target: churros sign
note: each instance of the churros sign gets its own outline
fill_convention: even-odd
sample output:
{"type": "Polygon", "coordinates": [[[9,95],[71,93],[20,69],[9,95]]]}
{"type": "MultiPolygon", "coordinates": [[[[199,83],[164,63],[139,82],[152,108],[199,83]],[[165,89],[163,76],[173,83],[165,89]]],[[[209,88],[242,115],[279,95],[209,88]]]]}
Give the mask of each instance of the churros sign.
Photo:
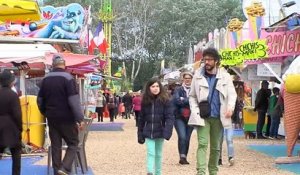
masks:
{"type": "Polygon", "coordinates": [[[255,40],[253,41],[245,41],[235,49],[227,49],[221,50],[221,57],[222,55],[221,64],[224,65],[230,65],[230,66],[242,64],[245,60],[249,60],[262,59],[268,58],[268,47],[266,44],[266,40],[255,40]]]}
{"type": "Polygon", "coordinates": [[[300,30],[289,31],[281,32],[271,32],[269,33],[263,30],[262,31],[262,38],[266,39],[266,42],[268,46],[268,53],[269,57],[278,57],[282,56],[299,55],[300,53],[300,30]]]}

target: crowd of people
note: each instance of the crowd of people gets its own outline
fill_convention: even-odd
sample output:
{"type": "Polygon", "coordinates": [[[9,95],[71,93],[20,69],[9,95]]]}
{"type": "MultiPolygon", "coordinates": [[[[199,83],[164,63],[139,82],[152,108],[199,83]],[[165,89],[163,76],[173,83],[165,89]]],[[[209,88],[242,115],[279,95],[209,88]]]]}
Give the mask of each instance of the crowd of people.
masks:
{"type": "MultiPolygon", "coordinates": [[[[113,93],[97,92],[96,111],[98,115],[98,122],[103,122],[105,108],[109,113],[109,119],[112,123],[118,116],[124,119],[131,119],[131,113],[134,113],[137,129],[137,142],[146,145],[147,154],[146,166],[148,175],[162,175],[162,156],[164,141],[171,138],[174,126],[178,137],[178,147],[179,165],[189,165],[188,156],[190,139],[193,131],[197,133],[198,146],[197,151],[197,161],[196,166],[198,175],[204,175],[208,169],[210,175],[216,175],[218,171],[218,166],[222,164],[222,150],[223,138],[225,138],[228,152],[227,159],[230,166],[234,165],[233,126],[233,121],[241,110],[241,99],[237,95],[231,76],[220,64],[220,56],[217,50],[213,48],[207,48],[203,53],[203,65],[193,73],[188,71],[182,73],[182,84],[167,90],[158,78],[152,78],[146,84],[142,92],[133,94],[128,92],[121,97],[113,93]],[[210,145],[209,155],[207,156],[208,145],[210,145]],[[205,157],[209,157],[208,164],[205,157]]],[[[83,121],[84,115],[81,109],[79,94],[76,87],[76,82],[73,77],[65,71],[65,60],[60,55],[55,55],[52,62],[53,69],[41,82],[37,100],[38,107],[42,114],[47,118],[51,143],[52,163],[55,175],[66,175],[71,173],[72,164],[75,157],[78,145],[78,133],[83,127],[83,121]],[[62,138],[66,143],[68,147],[62,160],[62,138]]],[[[22,130],[20,105],[18,96],[12,89],[14,82],[14,75],[8,71],[3,71],[0,76],[0,95],[5,98],[0,98],[0,115],[2,121],[0,125],[0,154],[6,148],[10,148],[13,158],[12,175],[20,175],[21,135],[22,130]]],[[[278,137],[278,127],[283,111],[283,99],[278,88],[273,88],[273,96],[268,87],[268,81],[262,81],[262,88],[258,91],[255,103],[255,109],[258,113],[257,130],[257,139],[268,138],[273,139],[278,137]],[[264,136],[263,129],[266,114],[268,117],[268,127],[264,136]]]]}

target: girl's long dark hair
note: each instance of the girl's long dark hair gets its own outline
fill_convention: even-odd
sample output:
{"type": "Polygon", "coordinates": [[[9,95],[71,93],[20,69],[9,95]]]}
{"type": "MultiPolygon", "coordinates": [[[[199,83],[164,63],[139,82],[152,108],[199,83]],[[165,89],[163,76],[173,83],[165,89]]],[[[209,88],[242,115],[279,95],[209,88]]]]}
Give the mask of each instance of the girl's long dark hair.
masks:
{"type": "Polygon", "coordinates": [[[169,100],[169,96],[165,89],[162,85],[159,79],[155,78],[151,78],[146,84],[144,88],[144,91],[142,99],[142,105],[149,105],[153,103],[155,99],[156,99],[163,103],[164,104],[169,100]],[[150,88],[154,83],[158,83],[160,89],[160,93],[157,95],[156,96],[151,93],[150,88]]]}

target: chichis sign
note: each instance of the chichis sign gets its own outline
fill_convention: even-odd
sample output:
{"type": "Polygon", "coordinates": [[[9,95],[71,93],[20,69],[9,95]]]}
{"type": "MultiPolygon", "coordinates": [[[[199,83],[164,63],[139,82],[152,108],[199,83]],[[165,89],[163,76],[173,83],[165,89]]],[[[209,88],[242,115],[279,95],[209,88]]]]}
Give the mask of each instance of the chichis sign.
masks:
{"type": "Polygon", "coordinates": [[[222,58],[221,63],[223,65],[237,65],[241,64],[246,60],[263,59],[268,58],[268,48],[266,44],[266,40],[256,40],[254,41],[245,41],[235,49],[227,49],[221,50],[221,54],[222,58]]]}
{"type": "Polygon", "coordinates": [[[282,56],[299,55],[300,53],[300,30],[291,31],[279,32],[271,32],[269,33],[263,30],[262,31],[262,38],[266,39],[266,43],[267,43],[269,49],[268,50],[269,57],[278,57],[282,56]]]}

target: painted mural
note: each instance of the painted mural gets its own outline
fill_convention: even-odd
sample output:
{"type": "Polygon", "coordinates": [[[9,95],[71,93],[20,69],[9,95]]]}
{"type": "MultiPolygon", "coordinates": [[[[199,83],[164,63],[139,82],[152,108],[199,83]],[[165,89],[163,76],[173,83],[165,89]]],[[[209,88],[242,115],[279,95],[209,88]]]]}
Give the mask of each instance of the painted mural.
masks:
{"type": "Polygon", "coordinates": [[[42,21],[26,21],[26,19],[22,20],[14,21],[7,21],[1,24],[0,25],[0,37],[3,36],[29,37],[34,38],[42,38],[59,39],[63,39],[78,40],[80,37],[83,28],[85,16],[87,12],[81,5],[76,3],[73,3],[63,7],[57,7],[49,6],[41,7],[42,21]]]}

